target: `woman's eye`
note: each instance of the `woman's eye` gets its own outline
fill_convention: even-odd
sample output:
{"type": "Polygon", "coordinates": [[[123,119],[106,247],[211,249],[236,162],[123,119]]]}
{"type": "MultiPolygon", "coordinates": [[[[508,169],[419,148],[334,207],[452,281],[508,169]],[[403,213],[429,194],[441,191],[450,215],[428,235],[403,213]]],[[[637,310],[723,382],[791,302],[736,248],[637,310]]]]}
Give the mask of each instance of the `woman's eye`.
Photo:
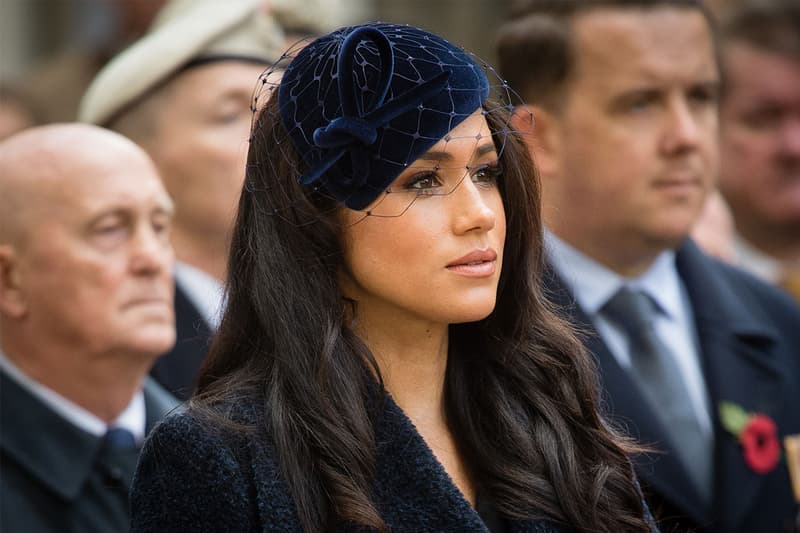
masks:
{"type": "Polygon", "coordinates": [[[473,183],[496,184],[502,175],[502,165],[498,162],[488,164],[486,165],[480,166],[473,171],[472,176],[473,183]]]}
{"type": "Polygon", "coordinates": [[[436,174],[427,172],[415,175],[406,183],[405,188],[411,190],[419,192],[427,191],[439,187],[441,183],[436,174]]]}

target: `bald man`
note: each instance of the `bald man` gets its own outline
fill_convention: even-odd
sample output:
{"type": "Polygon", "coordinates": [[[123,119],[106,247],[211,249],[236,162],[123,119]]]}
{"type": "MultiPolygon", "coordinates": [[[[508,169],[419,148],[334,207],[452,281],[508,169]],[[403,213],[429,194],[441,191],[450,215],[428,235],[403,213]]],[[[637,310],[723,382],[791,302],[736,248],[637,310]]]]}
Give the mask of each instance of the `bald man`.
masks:
{"type": "Polygon", "coordinates": [[[169,349],[175,341],[172,270],[174,258],[169,236],[174,207],[147,155],[132,142],[119,135],[93,126],[70,124],[29,129],[0,143],[0,428],[0,530],[7,532],[129,531],[127,493],[141,442],[154,423],[178,403],[146,376],[158,355],[169,349]]]}

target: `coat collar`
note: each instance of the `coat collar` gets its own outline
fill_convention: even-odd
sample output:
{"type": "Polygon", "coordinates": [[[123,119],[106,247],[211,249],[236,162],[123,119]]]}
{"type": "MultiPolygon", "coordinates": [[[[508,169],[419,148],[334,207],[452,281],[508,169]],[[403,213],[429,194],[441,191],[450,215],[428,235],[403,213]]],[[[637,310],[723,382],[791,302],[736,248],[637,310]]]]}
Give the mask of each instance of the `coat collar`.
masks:
{"type": "Polygon", "coordinates": [[[31,395],[5,373],[0,373],[0,425],[3,429],[2,448],[10,457],[50,490],[67,500],[76,498],[89,475],[96,455],[101,447],[102,439],[78,428],[52,411],[38,399],[31,395]]]}
{"type": "Polygon", "coordinates": [[[740,284],[730,277],[732,269],[703,255],[690,240],[680,248],[677,258],[677,267],[692,301],[701,349],[705,376],[711,400],[716,438],[715,448],[716,490],[716,514],[723,519],[723,530],[733,530],[749,510],[766,477],[756,473],[746,465],[741,447],[736,437],[723,429],[719,417],[719,404],[724,401],[739,405],[747,411],[767,414],[780,427],[785,414],[782,407],[790,373],[775,354],[780,339],[779,334],[767,317],[745,297],[740,284]]]}
{"type": "MultiPolygon", "coordinates": [[[[402,524],[411,516],[415,516],[418,522],[411,529],[415,531],[488,531],[480,517],[453,482],[410,420],[388,394],[385,398],[383,414],[376,425],[377,463],[377,478],[380,482],[375,484],[375,497],[382,513],[390,523],[402,524]]],[[[541,533],[561,531],[554,523],[543,520],[510,521],[510,532],[536,531],[541,533]]]]}
{"type": "MultiPolygon", "coordinates": [[[[381,395],[382,403],[375,421],[376,467],[372,493],[373,502],[391,530],[398,532],[436,531],[449,532],[464,531],[489,533],[478,514],[458,489],[409,419],[389,395],[381,395]]],[[[265,458],[276,457],[275,450],[268,440],[259,438],[251,442],[259,505],[262,524],[275,524],[264,531],[286,531],[286,524],[299,522],[289,490],[276,463],[265,458]]],[[[554,523],[542,520],[511,521],[509,533],[558,533],[562,531],[554,523]]],[[[351,531],[347,524],[342,524],[334,531],[351,531]]],[[[246,417],[253,422],[258,415],[253,412],[246,417]]]]}
{"type": "MultiPolygon", "coordinates": [[[[54,412],[4,373],[0,371],[0,425],[2,432],[0,443],[4,452],[47,488],[66,500],[72,500],[77,497],[92,471],[98,454],[101,449],[103,439],[81,430],[54,412]]],[[[144,388],[148,432],[167,411],[177,406],[177,401],[148,378],[144,388]]]]}

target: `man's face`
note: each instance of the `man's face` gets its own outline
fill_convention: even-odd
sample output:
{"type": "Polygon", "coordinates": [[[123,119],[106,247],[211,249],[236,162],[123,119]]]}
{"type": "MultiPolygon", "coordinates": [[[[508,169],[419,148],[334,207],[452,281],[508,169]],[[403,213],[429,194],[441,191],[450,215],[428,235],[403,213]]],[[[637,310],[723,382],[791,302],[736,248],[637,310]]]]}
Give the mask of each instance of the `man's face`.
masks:
{"type": "Polygon", "coordinates": [[[48,180],[38,188],[41,215],[37,216],[18,247],[20,276],[25,302],[24,320],[31,320],[31,330],[46,332],[51,341],[89,356],[124,351],[153,357],[169,349],[175,341],[172,278],[173,254],[169,240],[172,212],[172,203],[149,161],[136,152],[95,154],[67,168],[68,177],[48,180]]]}
{"type": "Polygon", "coordinates": [[[175,200],[177,208],[176,229],[183,233],[216,240],[227,235],[232,224],[244,177],[251,117],[250,107],[253,90],[265,66],[237,61],[220,61],[192,68],[181,74],[164,89],[168,92],[159,107],[155,136],[146,143],[148,151],[155,161],[170,194],[175,200]]]}
{"type": "Polygon", "coordinates": [[[696,10],[669,7],[650,9],[596,9],[575,18],[573,25],[577,60],[572,78],[567,82],[564,107],[555,116],[557,174],[544,182],[544,208],[551,228],[566,241],[611,267],[648,260],[662,250],[676,245],[689,231],[715,178],[717,163],[717,108],[718,72],[706,19],[696,10]]]}
{"type": "Polygon", "coordinates": [[[764,233],[794,234],[795,243],[800,237],[800,61],[734,42],[725,48],[724,57],[728,85],[721,106],[721,132],[722,166],[719,183],[743,230],[764,233]]]}

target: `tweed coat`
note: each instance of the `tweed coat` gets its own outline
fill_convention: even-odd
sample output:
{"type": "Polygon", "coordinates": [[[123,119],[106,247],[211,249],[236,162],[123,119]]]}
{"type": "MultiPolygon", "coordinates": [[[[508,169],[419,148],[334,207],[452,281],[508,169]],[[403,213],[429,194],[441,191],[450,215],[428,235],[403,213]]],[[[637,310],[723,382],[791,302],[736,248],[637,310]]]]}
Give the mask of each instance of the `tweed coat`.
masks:
{"type": "MultiPolygon", "coordinates": [[[[174,533],[188,531],[199,533],[225,532],[298,532],[302,530],[287,485],[281,476],[269,439],[255,435],[232,438],[229,432],[216,431],[188,411],[169,417],[154,430],[144,448],[132,488],[132,533],[174,533]]],[[[488,532],[478,515],[456,487],[401,409],[389,397],[376,424],[377,468],[372,498],[392,532],[488,532]]],[[[553,533],[567,530],[543,519],[509,523],[510,532],[553,533]]],[[[334,531],[361,531],[342,523],[334,531]]],[[[244,423],[253,423],[255,414],[244,416],[244,423]]]]}

